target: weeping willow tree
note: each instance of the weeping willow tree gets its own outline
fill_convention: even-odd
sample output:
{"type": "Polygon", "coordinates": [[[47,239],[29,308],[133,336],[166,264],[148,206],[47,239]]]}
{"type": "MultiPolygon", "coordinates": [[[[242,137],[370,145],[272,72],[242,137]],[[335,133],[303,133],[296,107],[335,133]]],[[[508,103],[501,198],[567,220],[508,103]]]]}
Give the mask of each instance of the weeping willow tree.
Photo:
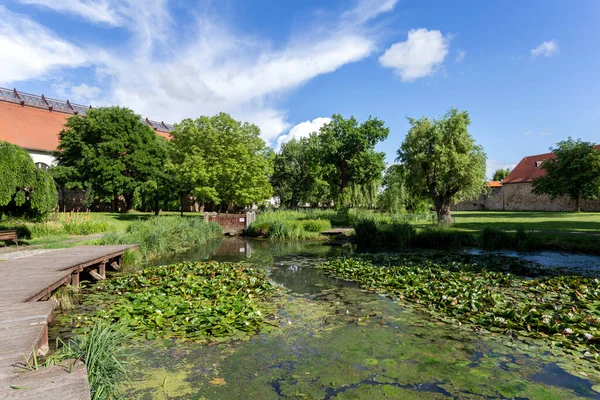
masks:
{"type": "Polygon", "coordinates": [[[35,218],[40,218],[45,216],[57,206],[58,198],[56,186],[52,178],[45,172],[35,167],[34,162],[26,151],[15,145],[0,141],[0,216],[5,214],[35,218]]]}
{"type": "Polygon", "coordinates": [[[375,179],[363,184],[351,183],[346,190],[346,199],[349,205],[355,207],[366,208],[373,209],[377,203],[378,197],[382,182],[381,179],[375,179]]]}

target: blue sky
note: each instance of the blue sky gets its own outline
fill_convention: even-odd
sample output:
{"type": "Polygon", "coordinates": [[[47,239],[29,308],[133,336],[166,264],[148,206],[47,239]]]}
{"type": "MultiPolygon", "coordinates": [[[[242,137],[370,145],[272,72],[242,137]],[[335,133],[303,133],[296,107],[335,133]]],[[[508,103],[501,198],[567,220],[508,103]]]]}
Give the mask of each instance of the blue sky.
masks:
{"type": "Polygon", "coordinates": [[[149,118],[175,123],[184,118],[226,112],[261,126],[263,138],[273,146],[292,137],[305,136],[325,122],[334,112],[364,120],[371,115],[387,122],[391,136],[378,146],[391,164],[407,131],[406,117],[441,116],[451,106],[469,111],[472,122],[470,131],[488,155],[488,170],[516,164],[524,155],[546,152],[555,143],[570,136],[599,143],[600,94],[600,2],[593,0],[466,1],[422,0],[358,0],[332,1],[229,0],[211,1],[175,0],[4,0],[0,2],[0,86],[92,105],[124,105],[149,118]]]}

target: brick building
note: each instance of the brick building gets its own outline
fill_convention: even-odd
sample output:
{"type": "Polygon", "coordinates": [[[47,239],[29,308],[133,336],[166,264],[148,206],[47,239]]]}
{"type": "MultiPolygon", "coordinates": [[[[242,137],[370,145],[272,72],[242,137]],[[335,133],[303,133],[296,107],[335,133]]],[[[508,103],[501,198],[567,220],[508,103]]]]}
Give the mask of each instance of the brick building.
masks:
{"type": "MultiPolygon", "coordinates": [[[[90,107],[64,101],[53,99],[9,89],[0,88],[0,141],[5,141],[19,146],[27,150],[37,167],[45,170],[56,164],[52,153],[57,149],[59,141],[59,134],[67,120],[74,115],[85,115],[90,107]]],[[[83,194],[62,190],[58,193],[62,210],[82,209],[83,194]]],[[[157,134],[168,138],[174,127],[172,125],[147,119],[142,119],[143,122],[153,128],[157,134]]]]}
{"type": "MultiPolygon", "coordinates": [[[[546,172],[541,167],[544,162],[555,157],[555,153],[546,153],[524,157],[502,182],[490,182],[490,190],[488,195],[482,195],[479,199],[472,201],[464,201],[455,205],[454,210],[496,210],[519,211],[576,211],[575,202],[565,197],[559,197],[555,199],[545,195],[536,195],[532,193],[532,183],[535,178],[543,176],[546,172]]],[[[600,211],[600,201],[581,200],[580,205],[581,211],[600,211]]],[[[595,149],[600,150],[600,145],[596,145],[595,149]]]]}
{"type": "MultiPolygon", "coordinates": [[[[68,118],[74,115],[85,115],[89,107],[65,101],[47,98],[43,95],[39,96],[8,89],[0,88],[0,140],[15,144],[27,150],[38,167],[46,169],[55,163],[52,153],[56,150],[59,142],[58,136],[68,118]]],[[[150,126],[161,136],[170,137],[169,132],[174,129],[172,125],[146,119],[141,120],[150,126]]]]}

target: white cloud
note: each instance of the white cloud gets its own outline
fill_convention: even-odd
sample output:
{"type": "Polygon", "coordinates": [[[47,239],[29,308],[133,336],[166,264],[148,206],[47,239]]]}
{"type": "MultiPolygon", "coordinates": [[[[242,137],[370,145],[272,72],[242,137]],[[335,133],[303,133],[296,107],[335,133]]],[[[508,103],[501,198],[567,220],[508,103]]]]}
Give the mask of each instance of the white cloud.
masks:
{"type": "Polygon", "coordinates": [[[77,101],[93,100],[98,97],[101,92],[101,88],[94,86],[89,86],[84,83],[77,86],[74,86],[69,89],[71,93],[73,98],[77,101]]]}
{"type": "Polygon", "coordinates": [[[74,68],[85,64],[88,60],[87,54],[76,46],[62,39],[44,27],[22,15],[11,12],[4,7],[0,5],[0,85],[37,78],[43,78],[61,68],[74,68]]]}
{"type": "Polygon", "coordinates": [[[406,41],[393,44],[379,59],[382,66],[394,69],[403,81],[413,81],[420,78],[432,75],[444,60],[448,52],[450,38],[443,35],[440,31],[423,29],[410,30],[406,41]]]}
{"type": "Polygon", "coordinates": [[[548,136],[553,134],[550,132],[544,131],[546,132],[542,132],[541,131],[540,136],[548,136]]]}
{"type": "Polygon", "coordinates": [[[113,26],[121,25],[123,20],[115,4],[106,0],[17,0],[23,4],[27,4],[36,5],[52,9],[56,11],[68,13],[82,17],[96,23],[107,24],[113,26]]]}
{"type": "Polygon", "coordinates": [[[550,57],[558,53],[559,48],[557,40],[553,40],[549,41],[546,41],[542,43],[535,48],[531,49],[531,53],[532,57],[536,57],[541,55],[543,56],[550,57]]]}
{"type": "Polygon", "coordinates": [[[365,22],[383,13],[393,10],[398,0],[363,0],[358,2],[358,4],[355,8],[344,13],[343,16],[346,19],[354,19],[361,23],[365,22]]]}
{"type": "Polygon", "coordinates": [[[455,57],[454,62],[458,63],[459,62],[463,61],[465,57],[467,54],[467,52],[463,50],[458,50],[458,51],[455,57]]]}
{"type": "Polygon", "coordinates": [[[310,121],[310,120],[302,122],[296,125],[290,130],[288,134],[282,135],[277,138],[277,144],[276,148],[278,151],[283,143],[290,141],[294,139],[298,139],[308,137],[311,133],[319,131],[322,126],[331,122],[331,118],[325,117],[319,117],[310,121]]]}
{"type": "Polygon", "coordinates": [[[492,160],[488,159],[486,163],[487,169],[486,167],[486,172],[488,179],[492,179],[495,171],[499,169],[504,169],[508,168],[512,171],[516,165],[517,164],[510,164],[504,163],[498,160],[492,160]]]}
{"type": "MultiPolygon", "coordinates": [[[[130,40],[125,40],[119,49],[89,48],[87,52],[94,55],[92,67],[97,71],[98,82],[86,81],[87,88],[64,88],[67,94],[97,97],[93,103],[99,105],[113,104],[126,106],[151,119],[173,122],[224,111],[239,119],[255,123],[261,128],[263,139],[270,142],[290,128],[285,110],[278,110],[277,105],[282,96],[317,76],[332,72],[347,64],[363,59],[375,51],[377,34],[365,24],[376,16],[391,10],[398,0],[359,0],[354,8],[340,16],[338,20],[329,20],[327,25],[320,25],[292,34],[288,42],[276,47],[267,38],[250,36],[229,28],[219,17],[199,9],[191,16],[196,22],[187,25],[185,31],[175,25],[167,7],[167,0],[102,0],[99,4],[88,0],[62,0],[58,1],[20,0],[26,3],[42,4],[56,11],[84,17],[92,22],[123,26],[130,31],[130,40]],[[75,10],[79,4],[96,5],[107,12],[99,19],[75,10]],[[94,87],[103,87],[101,95],[94,87]]],[[[36,78],[34,73],[27,78],[36,78]]]]}

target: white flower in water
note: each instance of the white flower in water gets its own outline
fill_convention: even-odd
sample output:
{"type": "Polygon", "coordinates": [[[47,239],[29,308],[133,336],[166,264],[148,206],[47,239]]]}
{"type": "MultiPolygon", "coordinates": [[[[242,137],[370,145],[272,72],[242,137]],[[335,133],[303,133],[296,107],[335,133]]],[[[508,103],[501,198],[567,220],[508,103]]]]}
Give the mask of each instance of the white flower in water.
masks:
{"type": "Polygon", "coordinates": [[[442,298],[444,300],[446,300],[448,298],[447,295],[443,295],[442,298]]]}
{"type": "Polygon", "coordinates": [[[594,336],[588,333],[584,333],[586,334],[584,335],[587,340],[591,340],[593,337],[594,336]]]}
{"type": "Polygon", "coordinates": [[[157,309],[156,312],[157,314],[162,315],[162,312],[161,311],[157,309]]]}
{"type": "Polygon", "coordinates": [[[570,328],[566,328],[563,332],[566,334],[573,334],[573,330],[570,328]]]}
{"type": "Polygon", "coordinates": [[[244,323],[247,327],[249,324],[249,322],[247,321],[244,323]]]}
{"type": "Polygon", "coordinates": [[[259,317],[261,315],[261,311],[259,310],[257,310],[256,313],[259,317]]]}

